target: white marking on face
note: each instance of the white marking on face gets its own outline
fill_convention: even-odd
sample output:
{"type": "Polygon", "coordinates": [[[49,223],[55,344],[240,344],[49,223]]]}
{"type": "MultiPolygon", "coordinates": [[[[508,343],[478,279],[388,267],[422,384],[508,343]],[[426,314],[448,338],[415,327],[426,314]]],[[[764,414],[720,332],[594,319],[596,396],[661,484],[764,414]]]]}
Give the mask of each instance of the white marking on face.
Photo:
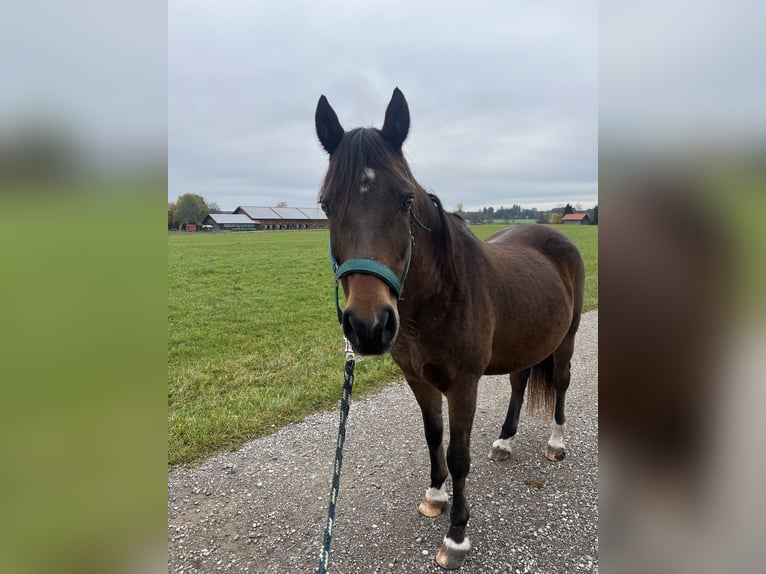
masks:
{"type": "Polygon", "coordinates": [[[425,499],[429,502],[447,502],[449,498],[446,492],[446,479],[439,489],[432,487],[427,490],[425,495],[425,499]]]}
{"type": "Polygon", "coordinates": [[[564,437],[565,425],[560,425],[556,423],[554,419],[551,425],[552,433],[550,437],[548,442],[548,446],[555,449],[564,448],[564,437]]]}
{"type": "Polygon", "coordinates": [[[512,452],[511,441],[511,437],[505,439],[499,439],[495,440],[492,446],[501,450],[508,452],[512,452]]]}
{"type": "Polygon", "coordinates": [[[369,189],[369,183],[373,182],[375,178],[375,172],[372,168],[366,167],[363,170],[362,179],[362,183],[360,187],[360,193],[366,193],[369,189]]]}
{"type": "Polygon", "coordinates": [[[469,538],[465,537],[461,543],[457,543],[451,539],[445,536],[443,540],[443,544],[447,547],[452,550],[461,551],[466,551],[470,550],[471,546],[469,538]]]}

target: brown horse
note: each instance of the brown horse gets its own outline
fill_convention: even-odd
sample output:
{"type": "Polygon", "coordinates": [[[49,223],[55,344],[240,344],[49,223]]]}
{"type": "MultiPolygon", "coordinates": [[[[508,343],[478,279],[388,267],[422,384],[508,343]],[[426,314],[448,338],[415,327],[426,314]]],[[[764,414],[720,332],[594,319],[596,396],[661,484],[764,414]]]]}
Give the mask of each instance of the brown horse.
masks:
{"type": "Polygon", "coordinates": [[[567,237],[547,226],[532,224],[500,231],[484,242],[476,238],[458,216],[446,213],[437,197],[426,192],[415,180],[401,150],[411,123],[407,102],[397,87],[388,105],[382,129],[360,128],[345,132],[324,95],[318,102],[315,119],[318,138],[329,155],[329,166],[318,200],[329,217],[331,256],[347,300],[344,312],[338,311],[344,333],[358,353],[377,355],[389,352],[402,370],[422,412],[431,465],[430,484],[418,509],[427,517],[439,516],[449,506],[445,480],[451,474],[453,501],[450,512],[450,526],[435,559],[446,570],[461,567],[471,546],[465,532],[469,516],[464,484],[470,467],[470,437],[476,406],[478,381],[482,375],[510,373],[512,391],[506,419],[488,457],[496,461],[508,459],[528,381],[530,386],[529,406],[555,414],[545,455],[552,461],[564,458],[564,401],[570,378],[570,363],[583,302],[584,266],[578,250],[567,237]],[[443,443],[442,395],[447,397],[451,441],[445,455],[443,443]]]}

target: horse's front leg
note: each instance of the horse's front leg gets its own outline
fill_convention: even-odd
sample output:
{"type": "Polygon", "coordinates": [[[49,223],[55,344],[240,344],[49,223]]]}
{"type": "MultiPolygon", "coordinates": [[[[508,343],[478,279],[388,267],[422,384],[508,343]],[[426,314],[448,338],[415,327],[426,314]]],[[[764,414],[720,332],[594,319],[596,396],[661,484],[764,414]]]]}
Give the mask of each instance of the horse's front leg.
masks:
{"type": "Polygon", "coordinates": [[[408,379],[408,383],[414,394],[421,409],[423,419],[426,442],[428,446],[430,461],[430,486],[426,491],[424,499],[419,505],[418,509],[420,513],[428,517],[436,517],[443,513],[448,507],[448,495],[446,491],[446,481],[448,473],[442,440],[443,434],[442,401],[442,395],[440,391],[429,384],[408,379]]]}
{"type": "Polygon", "coordinates": [[[471,547],[470,541],[465,532],[469,516],[469,510],[465,494],[465,481],[470,468],[470,438],[475,411],[478,380],[473,383],[447,393],[450,430],[450,442],[447,453],[447,464],[452,478],[453,502],[450,514],[450,528],[437,553],[436,562],[445,569],[456,569],[462,566],[471,547]]]}

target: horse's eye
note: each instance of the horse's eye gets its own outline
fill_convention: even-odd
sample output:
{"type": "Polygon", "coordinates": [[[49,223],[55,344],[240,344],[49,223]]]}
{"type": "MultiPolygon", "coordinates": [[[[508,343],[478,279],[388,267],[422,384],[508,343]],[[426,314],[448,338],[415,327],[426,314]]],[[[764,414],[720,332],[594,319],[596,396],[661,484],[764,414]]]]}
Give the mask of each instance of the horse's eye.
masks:
{"type": "Polygon", "coordinates": [[[414,196],[409,196],[405,198],[405,199],[402,206],[403,210],[408,210],[413,206],[414,202],[414,196]]]}
{"type": "Polygon", "coordinates": [[[328,203],[325,202],[321,202],[323,203],[320,203],[320,207],[325,214],[329,216],[329,207],[328,203]]]}

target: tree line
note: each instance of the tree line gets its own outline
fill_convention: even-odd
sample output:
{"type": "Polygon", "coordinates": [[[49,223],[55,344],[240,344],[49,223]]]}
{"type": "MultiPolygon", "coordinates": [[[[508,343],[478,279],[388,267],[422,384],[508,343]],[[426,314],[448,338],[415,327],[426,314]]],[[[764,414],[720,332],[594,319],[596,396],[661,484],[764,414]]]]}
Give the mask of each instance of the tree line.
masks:
{"type": "Polygon", "coordinates": [[[508,224],[515,220],[524,220],[541,223],[561,223],[564,215],[574,213],[587,213],[592,224],[598,224],[598,205],[590,209],[583,209],[579,203],[572,207],[571,203],[548,210],[539,210],[535,208],[524,208],[520,205],[514,204],[509,208],[501,206],[497,210],[493,207],[484,207],[480,210],[474,211],[464,211],[462,203],[457,203],[454,212],[472,224],[487,224],[499,221],[508,224]]]}
{"type": "MultiPolygon", "coordinates": [[[[533,222],[557,224],[562,222],[563,215],[574,213],[587,213],[592,224],[598,225],[598,205],[590,209],[583,209],[579,203],[572,207],[571,203],[548,210],[539,210],[535,208],[524,208],[520,205],[514,203],[509,209],[501,205],[497,210],[493,207],[485,207],[477,211],[465,211],[461,202],[455,206],[454,212],[472,224],[487,224],[499,221],[508,224],[515,220],[524,220],[533,222]]],[[[179,196],[176,202],[168,202],[168,229],[181,229],[187,224],[201,225],[206,216],[211,213],[222,213],[216,202],[208,202],[200,195],[188,193],[179,196]]],[[[283,201],[278,203],[275,207],[287,207],[287,203],[283,201]]]]}
{"type": "MultiPolygon", "coordinates": [[[[224,213],[217,203],[212,201],[208,202],[201,196],[196,194],[189,193],[181,195],[177,198],[176,202],[168,202],[168,230],[182,230],[187,224],[194,224],[200,226],[208,214],[224,213]]],[[[274,206],[278,208],[288,207],[287,201],[280,201],[274,206]]]]}
{"type": "Polygon", "coordinates": [[[202,196],[196,194],[188,193],[182,195],[177,198],[176,202],[168,202],[168,229],[178,229],[182,228],[187,224],[196,224],[198,227],[209,213],[221,213],[219,206],[214,202],[206,202],[202,196]]]}

